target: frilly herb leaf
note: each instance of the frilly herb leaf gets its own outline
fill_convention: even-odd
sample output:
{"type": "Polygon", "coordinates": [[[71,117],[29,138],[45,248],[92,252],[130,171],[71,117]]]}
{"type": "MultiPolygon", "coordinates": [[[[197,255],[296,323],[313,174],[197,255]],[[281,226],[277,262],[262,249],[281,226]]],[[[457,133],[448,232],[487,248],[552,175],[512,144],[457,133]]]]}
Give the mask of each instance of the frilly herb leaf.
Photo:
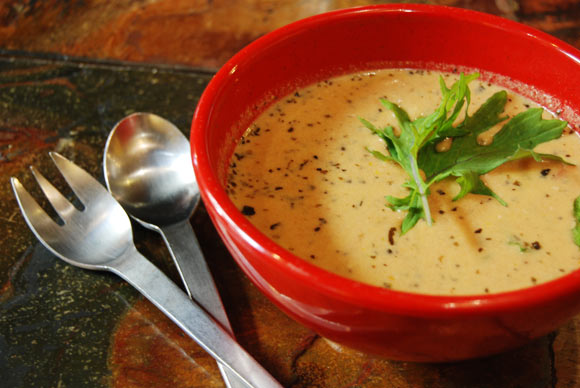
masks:
{"type": "Polygon", "coordinates": [[[575,227],[572,230],[573,235],[573,239],[576,245],[580,247],[580,196],[575,199],[573,206],[573,212],[576,223],[575,227]]]}
{"type": "Polygon", "coordinates": [[[408,174],[409,178],[404,184],[410,194],[403,198],[385,197],[391,210],[408,212],[401,227],[402,233],[407,233],[422,217],[430,226],[432,222],[428,200],[429,188],[432,184],[449,177],[455,177],[460,187],[460,191],[454,200],[459,199],[470,193],[491,196],[503,205],[507,204],[479,179],[483,175],[509,161],[530,157],[538,161],[549,159],[564,162],[559,156],[537,153],[533,151],[537,145],[560,137],[567,123],[560,120],[543,120],[541,108],[532,108],[513,117],[494,135],[492,144],[486,145],[478,144],[478,136],[503,121],[507,120],[507,116],[502,116],[507,100],[507,93],[503,91],[493,94],[471,117],[468,112],[470,100],[470,92],[468,84],[480,75],[476,73],[469,75],[461,74],[459,79],[449,89],[441,76],[440,85],[442,100],[436,111],[430,115],[412,120],[404,109],[385,99],[380,100],[383,105],[394,113],[399,125],[397,134],[391,125],[381,129],[364,119],[360,119],[363,125],[385,141],[388,155],[377,151],[368,150],[378,159],[399,164],[408,174]],[[448,150],[441,152],[436,149],[438,143],[447,138],[451,138],[451,145],[448,150]],[[454,125],[465,105],[465,114],[462,121],[454,125]]]}

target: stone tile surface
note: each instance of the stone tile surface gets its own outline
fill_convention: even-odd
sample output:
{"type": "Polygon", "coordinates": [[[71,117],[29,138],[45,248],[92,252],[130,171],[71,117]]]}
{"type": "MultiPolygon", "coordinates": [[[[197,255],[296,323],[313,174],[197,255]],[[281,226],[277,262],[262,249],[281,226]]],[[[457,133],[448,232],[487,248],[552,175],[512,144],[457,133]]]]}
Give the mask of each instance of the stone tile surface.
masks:
{"type": "MultiPolygon", "coordinates": [[[[116,121],[132,111],[152,111],[170,119],[187,134],[195,104],[213,72],[201,69],[216,69],[243,46],[275,28],[298,19],[334,9],[373,3],[355,0],[290,1],[286,0],[83,0],[5,0],[0,3],[0,196],[0,379],[2,387],[223,387],[215,362],[156,309],[140,297],[135,290],[113,275],[85,271],[63,264],[37,242],[21,218],[9,185],[9,176],[17,176],[35,195],[40,196],[26,167],[33,164],[58,183],[58,177],[46,152],[59,151],[102,181],[101,163],[103,142],[116,121]]],[[[239,342],[287,387],[580,387],[579,317],[553,333],[514,351],[484,359],[448,364],[428,364],[395,362],[372,357],[329,342],[285,316],[255,288],[233,262],[213,228],[203,206],[191,220],[209,260],[239,342]]],[[[542,30],[580,48],[580,2],[572,0],[439,0],[421,2],[469,8],[517,20],[542,30]]],[[[135,234],[139,249],[177,282],[177,274],[159,236],[136,225],[135,234]]]]}

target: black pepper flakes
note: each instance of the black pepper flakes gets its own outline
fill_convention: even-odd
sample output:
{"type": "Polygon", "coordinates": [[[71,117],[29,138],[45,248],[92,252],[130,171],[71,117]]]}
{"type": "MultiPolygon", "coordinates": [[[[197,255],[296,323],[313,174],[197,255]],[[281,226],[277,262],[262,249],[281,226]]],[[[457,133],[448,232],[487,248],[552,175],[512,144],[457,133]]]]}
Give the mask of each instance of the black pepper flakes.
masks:
{"type": "Polygon", "coordinates": [[[541,249],[541,246],[539,242],[537,241],[535,241],[531,243],[531,245],[534,249],[538,250],[541,249]]]}
{"type": "Polygon", "coordinates": [[[243,215],[250,216],[255,215],[255,213],[256,213],[254,208],[250,206],[244,205],[241,211],[243,215]]]}
{"type": "Polygon", "coordinates": [[[542,176],[546,176],[550,173],[551,169],[548,168],[546,169],[541,170],[541,174],[542,176]]]}

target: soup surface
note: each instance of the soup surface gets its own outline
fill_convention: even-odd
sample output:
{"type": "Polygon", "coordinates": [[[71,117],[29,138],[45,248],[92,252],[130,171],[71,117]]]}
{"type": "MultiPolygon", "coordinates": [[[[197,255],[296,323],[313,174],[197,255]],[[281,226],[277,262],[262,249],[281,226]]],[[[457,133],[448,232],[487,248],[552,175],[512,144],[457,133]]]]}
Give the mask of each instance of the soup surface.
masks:
{"type": "MultiPolygon", "coordinates": [[[[376,159],[367,149],[386,151],[384,142],[361,124],[358,118],[363,117],[378,126],[398,125],[394,115],[380,104],[379,99],[384,97],[405,109],[412,119],[432,113],[441,101],[437,72],[402,70],[382,70],[376,72],[343,76],[318,83],[287,96],[264,112],[247,131],[234,152],[228,174],[227,191],[233,201],[255,226],[283,247],[300,257],[331,272],[373,285],[411,292],[460,295],[501,292],[525,287],[550,280],[580,267],[580,248],[574,244],[571,231],[575,224],[572,209],[574,199],[580,194],[580,172],[577,167],[555,162],[536,162],[531,159],[507,163],[481,177],[485,183],[509,205],[504,207],[492,197],[470,194],[456,202],[452,200],[460,188],[452,179],[432,185],[429,200],[434,223],[430,226],[423,220],[403,236],[399,228],[406,214],[392,210],[386,206],[385,195],[400,197],[407,195],[407,189],[401,186],[407,178],[406,172],[396,164],[376,159]]],[[[576,134],[566,129],[561,138],[538,146],[535,151],[556,154],[577,165],[580,161],[580,143],[576,134]]],[[[470,83],[471,97],[470,113],[501,88],[477,80],[470,83]]],[[[505,112],[511,117],[535,104],[510,92],[505,112]]],[[[459,77],[452,74],[443,74],[448,87],[459,77]]]]}

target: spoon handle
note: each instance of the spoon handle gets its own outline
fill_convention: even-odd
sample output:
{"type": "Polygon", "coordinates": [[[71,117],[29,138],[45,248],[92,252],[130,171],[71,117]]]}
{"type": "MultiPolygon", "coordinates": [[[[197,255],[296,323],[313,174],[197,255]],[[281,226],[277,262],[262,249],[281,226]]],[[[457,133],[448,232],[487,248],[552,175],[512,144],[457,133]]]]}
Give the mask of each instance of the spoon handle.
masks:
{"type": "MultiPolygon", "coordinates": [[[[200,305],[233,336],[233,332],[212,276],[190,223],[186,220],[172,225],[160,227],[160,231],[175,263],[189,296],[200,305]]],[[[230,371],[218,362],[218,366],[228,388],[241,388],[246,387],[230,371]]]]}
{"type": "Polygon", "coordinates": [[[171,225],[160,227],[161,233],[178,270],[189,296],[208,312],[209,314],[231,333],[231,327],[211,273],[200,247],[190,222],[188,220],[171,225]]]}
{"type": "Polygon", "coordinates": [[[187,295],[178,287],[160,270],[142,255],[134,247],[127,250],[110,270],[125,280],[134,287],[193,339],[206,351],[248,387],[261,388],[281,388],[282,386],[218,324],[196,304],[191,302],[187,295]]]}

